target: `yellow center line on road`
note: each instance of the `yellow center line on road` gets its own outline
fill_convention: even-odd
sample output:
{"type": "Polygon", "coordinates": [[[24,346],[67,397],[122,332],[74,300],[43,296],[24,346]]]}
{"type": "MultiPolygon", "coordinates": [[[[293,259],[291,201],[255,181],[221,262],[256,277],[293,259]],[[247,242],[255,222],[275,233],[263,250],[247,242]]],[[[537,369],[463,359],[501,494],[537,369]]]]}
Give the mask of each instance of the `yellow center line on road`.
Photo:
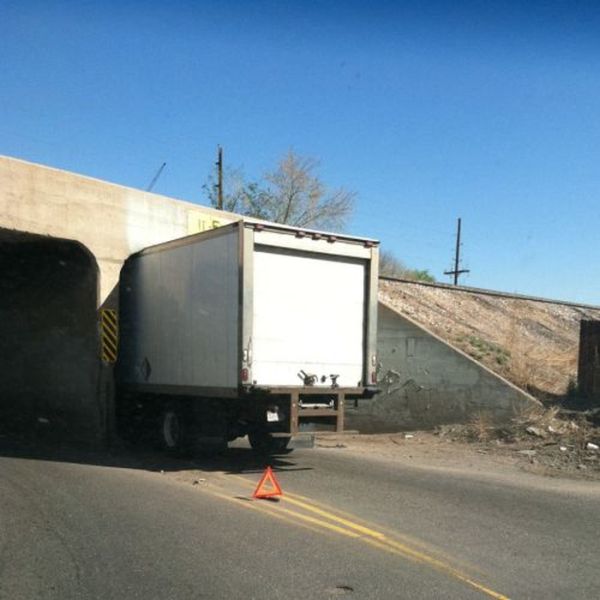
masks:
{"type": "Polygon", "coordinates": [[[339,534],[358,539],[361,537],[358,533],[353,532],[333,524],[325,522],[314,517],[293,511],[279,506],[274,510],[275,505],[270,503],[260,503],[253,500],[237,496],[232,496],[212,488],[208,489],[203,490],[220,498],[228,500],[247,508],[260,511],[295,525],[301,524],[314,532],[320,532],[324,528],[339,534]],[[301,519],[305,523],[299,523],[297,519],[301,519]]]}
{"type": "MultiPolygon", "coordinates": [[[[299,519],[312,524],[361,541],[385,551],[419,563],[425,564],[462,582],[496,600],[509,600],[508,597],[493,590],[476,581],[452,565],[430,555],[421,550],[414,549],[407,545],[392,539],[384,533],[370,528],[312,504],[310,499],[304,497],[300,500],[298,495],[286,493],[281,500],[323,518],[313,517],[275,504],[271,505],[273,509],[267,512],[271,514],[282,513],[291,516],[292,520],[299,519]]],[[[228,477],[232,477],[243,482],[244,484],[253,486],[254,484],[242,476],[229,473],[228,477]]]]}
{"type": "Polygon", "coordinates": [[[406,545],[391,539],[383,533],[363,526],[353,522],[305,502],[287,496],[284,500],[332,521],[337,522],[355,531],[364,534],[372,539],[362,539],[366,542],[386,550],[394,549],[395,553],[418,562],[423,563],[454,577],[497,600],[508,600],[506,596],[498,593],[475,581],[454,567],[421,551],[413,549],[406,545]]]}
{"type": "Polygon", "coordinates": [[[434,565],[429,562],[412,556],[408,556],[406,552],[399,550],[395,550],[394,548],[373,539],[361,538],[361,540],[370,545],[390,553],[398,555],[416,562],[425,562],[440,571],[457,579],[462,582],[467,584],[488,596],[497,600],[510,600],[508,597],[493,590],[481,584],[459,571],[449,566],[442,563],[439,565],[434,565]]]}
{"type": "MultiPolygon", "coordinates": [[[[387,530],[385,534],[388,539],[393,538],[394,540],[404,544],[414,550],[418,549],[424,553],[436,557],[443,562],[452,563],[460,570],[471,572],[477,572],[482,576],[486,575],[478,566],[463,560],[459,560],[445,552],[415,537],[396,531],[387,530]]],[[[334,507],[329,504],[319,501],[294,493],[286,492],[285,498],[295,498],[303,501],[347,519],[365,527],[375,530],[380,527],[380,525],[354,515],[337,507],[334,507]]]]}
{"type": "MultiPolygon", "coordinates": [[[[312,499],[296,493],[285,492],[286,498],[295,498],[302,501],[307,502],[324,510],[333,512],[337,515],[347,519],[368,528],[375,529],[381,525],[369,521],[363,518],[359,518],[355,515],[326,503],[312,499]]],[[[406,534],[401,534],[395,530],[392,535],[396,538],[405,543],[414,547],[418,547],[425,551],[429,551],[433,554],[443,555],[440,551],[423,541],[406,534]]],[[[468,565],[469,568],[476,569],[475,565],[468,565]]],[[[449,557],[444,555],[445,558],[451,558],[449,557]]]]}
{"type": "Polygon", "coordinates": [[[251,501],[247,501],[244,499],[219,492],[214,489],[203,489],[203,491],[217,497],[228,501],[240,506],[263,513],[280,520],[295,526],[300,526],[317,533],[321,533],[321,530],[317,527],[304,523],[299,523],[297,519],[286,516],[272,511],[265,504],[261,504],[251,501]]]}

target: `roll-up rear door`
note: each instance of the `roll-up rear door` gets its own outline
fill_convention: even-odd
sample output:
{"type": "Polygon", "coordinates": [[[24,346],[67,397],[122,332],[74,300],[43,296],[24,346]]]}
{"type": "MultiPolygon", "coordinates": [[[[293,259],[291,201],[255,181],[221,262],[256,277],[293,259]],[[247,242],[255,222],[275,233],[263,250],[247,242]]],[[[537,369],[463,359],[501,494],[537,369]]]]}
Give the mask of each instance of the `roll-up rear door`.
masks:
{"type": "Polygon", "coordinates": [[[303,385],[297,373],[301,370],[319,376],[319,385],[331,386],[331,374],[339,375],[338,384],[343,387],[362,385],[363,373],[365,298],[365,261],[329,255],[308,253],[257,246],[254,255],[253,291],[254,295],[252,347],[253,345],[252,378],[259,385],[303,385]]]}

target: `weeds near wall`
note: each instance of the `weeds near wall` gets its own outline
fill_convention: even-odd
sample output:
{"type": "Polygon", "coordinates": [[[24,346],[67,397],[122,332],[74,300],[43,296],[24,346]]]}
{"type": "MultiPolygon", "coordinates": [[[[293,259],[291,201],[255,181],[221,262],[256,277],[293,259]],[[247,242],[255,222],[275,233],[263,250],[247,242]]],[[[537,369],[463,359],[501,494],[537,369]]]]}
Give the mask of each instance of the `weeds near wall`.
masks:
{"type": "Polygon", "coordinates": [[[469,421],[467,433],[469,438],[473,441],[482,442],[486,442],[490,440],[494,432],[494,427],[490,416],[486,413],[481,411],[472,416],[469,421]]]}
{"type": "Polygon", "coordinates": [[[498,345],[487,341],[480,337],[473,335],[468,335],[457,338],[457,342],[466,350],[468,354],[477,360],[491,363],[497,367],[506,365],[510,359],[510,351],[498,345]]]}
{"type": "Polygon", "coordinates": [[[505,347],[509,357],[504,372],[505,376],[518,386],[534,394],[540,390],[550,391],[561,394],[567,393],[569,382],[574,376],[577,370],[578,350],[577,345],[573,344],[563,350],[549,349],[533,340],[523,325],[519,326],[514,319],[506,339],[505,347]],[[570,374],[565,377],[564,373],[570,374]]]}

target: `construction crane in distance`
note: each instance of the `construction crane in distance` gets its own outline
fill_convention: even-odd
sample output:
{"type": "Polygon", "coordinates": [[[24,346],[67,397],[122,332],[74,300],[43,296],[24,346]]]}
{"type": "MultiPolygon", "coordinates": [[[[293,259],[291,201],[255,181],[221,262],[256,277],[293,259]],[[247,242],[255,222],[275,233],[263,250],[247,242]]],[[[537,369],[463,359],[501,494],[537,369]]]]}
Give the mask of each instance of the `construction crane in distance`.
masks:
{"type": "Polygon", "coordinates": [[[163,171],[167,163],[163,162],[159,169],[157,171],[155,175],[146,189],[147,193],[148,192],[152,191],[153,188],[163,171]]]}

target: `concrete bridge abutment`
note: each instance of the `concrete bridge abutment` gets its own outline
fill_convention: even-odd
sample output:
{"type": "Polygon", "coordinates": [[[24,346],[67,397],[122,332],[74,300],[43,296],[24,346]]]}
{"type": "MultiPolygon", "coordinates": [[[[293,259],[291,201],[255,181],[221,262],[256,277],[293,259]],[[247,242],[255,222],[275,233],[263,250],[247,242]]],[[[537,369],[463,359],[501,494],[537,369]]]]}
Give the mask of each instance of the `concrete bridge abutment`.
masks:
{"type": "Polygon", "coordinates": [[[98,360],[98,346],[99,342],[96,312],[98,297],[99,269],[93,254],[78,241],[0,229],[0,371],[0,413],[5,428],[27,431],[49,432],[74,441],[100,442],[103,435],[103,404],[98,398],[98,384],[101,366],[98,360]]]}

